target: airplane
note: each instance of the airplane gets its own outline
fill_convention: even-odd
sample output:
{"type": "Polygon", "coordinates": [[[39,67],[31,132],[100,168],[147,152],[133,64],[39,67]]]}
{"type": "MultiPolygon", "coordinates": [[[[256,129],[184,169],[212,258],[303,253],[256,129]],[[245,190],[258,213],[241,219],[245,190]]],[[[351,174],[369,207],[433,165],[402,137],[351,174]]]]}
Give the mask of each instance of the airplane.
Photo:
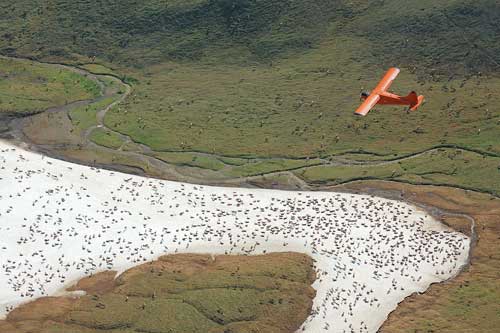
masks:
{"type": "Polygon", "coordinates": [[[371,93],[363,92],[361,94],[361,99],[365,101],[361,105],[355,112],[356,115],[365,116],[376,104],[389,105],[408,105],[409,107],[408,111],[413,111],[417,110],[424,100],[424,95],[418,95],[413,91],[409,93],[409,95],[403,97],[391,93],[387,91],[396,77],[397,77],[401,69],[395,68],[390,68],[376,87],[371,93]]]}

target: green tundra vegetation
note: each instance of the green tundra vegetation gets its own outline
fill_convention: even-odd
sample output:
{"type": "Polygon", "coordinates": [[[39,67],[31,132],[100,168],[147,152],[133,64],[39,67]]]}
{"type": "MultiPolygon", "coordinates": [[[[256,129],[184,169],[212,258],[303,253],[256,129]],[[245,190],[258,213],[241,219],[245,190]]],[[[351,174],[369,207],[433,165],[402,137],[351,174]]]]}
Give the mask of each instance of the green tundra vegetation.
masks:
{"type": "Polygon", "coordinates": [[[91,132],[90,140],[101,145],[105,147],[117,149],[121,147],[123,143],[121,137],[117,134],[108,130],[100,128],[98,128],[91,132]]]}
{"type": "Polygon", "coordinates": [[[40,112],[50,108],[64,105],[76,101],[96,98],[100,93],[100,87],[96,82],[78,73],[65,69],[38,63],[31,61],[12,59],[0,57],[0,116],[12,114],[30,114],[40,112]]]}
{"type": "MultiPolygon", "coordinates": [[[[468,181],[458,173],[431,177],[385,172],[383,178],[403,181],[443,183],[497,193],[497,184],[478,183],[487,171],[491,179],[499,175],[494,165],[500,155],[500,113],[495,96],[500,90],[500,43],[495,41],[500,33],[500,4],[494,0],[401,1],[335,0],[301,1],[281,0],[101,1],[97,2],[57,0],[42,2],[22,0],[0,5],[2,9],[14,14],[0,18],[3,35],[0,44],[1,54],[77,65],[97,74],[111,74],[132,85],[132,94],[107,113],[103,123],[115,133],[103,129],[92,134],[91,141],[109,148],[129,148],[129,143],[120,142],[127,136],[134,142],[149,147],[150,155],[174,165],[216,171],[223,177],[244,177],[317,166],[307,171],[298,170],[305,180],[323,184],[362,177],[354,167],[349,178],[335,162],[320,166],[313,161],[341,156],[344,160],[371,161],[393,160],[440,147],[470,151],[471,165],[488,164],[489,168],[467,170],[468,181]],[[399,66],[403,71],[393,85],[395,91],[404,94],[413,89],[426,96],[426,102],[418,112],[406,113],[402,107],[378,107],[366,118],[354,118],[351,112],[357,107],[359,91],[373,87],[389,66],[399,66]]],[[[380,172],[373,169],[368,177],[379,177],[380,172]]],[[[447,164],[455,164],[444,155],[447,164]]]]}
{"type": "Polygon", "coordinates": [[[465,189],[473,189],[500,196],[500,157],[485,157],[479,153],[447,148],[442,148],[426,152],[420,155],[395,161],[384,162],[376,164],[328,166],[316,166],[296,171],[297,175],[311,183],[317,183],[340,184],[363,179],[398,180],[415,184],[434,184],[461,187],[465,189]],[[498,176],[489,178],[483,175],[498,176]]]}
{"type": "Polygon", "coordinates": [[[213,333],[233,332],[237,333],[252,332],[291,333],[296,331],[309,314],[315,294],[311,284],[316,279],[312,259],[306,255],[295,253],[275,253],[261,256],[218,256],[213,258],[208,255],[172,255],[162,257],[158,260],[135,267],[123,273],[115,280],[116,272],[105,272],[80,280],[71,290],[84,290],[88,295],[78,298],[45,298],[22,306],[10,313],[5,321],[0,321],[1,332],[22,333],[33,332],[33,327],[40,333],[72,332],[77,333],[96,333],[103,332],[116,333],[159,332],[194,333],[202,332],[213,333]]]}
{"type": "Polygon", "coordinates": [[[69,112],[69,116],[75,126],[76,129],[83,131],[88,128],[97,125],[97,112],[105,108],[114,102],[114,98],[108,97],[103,99],[89,104],[90,105],[79,106],[73,109],[69,112]]]}

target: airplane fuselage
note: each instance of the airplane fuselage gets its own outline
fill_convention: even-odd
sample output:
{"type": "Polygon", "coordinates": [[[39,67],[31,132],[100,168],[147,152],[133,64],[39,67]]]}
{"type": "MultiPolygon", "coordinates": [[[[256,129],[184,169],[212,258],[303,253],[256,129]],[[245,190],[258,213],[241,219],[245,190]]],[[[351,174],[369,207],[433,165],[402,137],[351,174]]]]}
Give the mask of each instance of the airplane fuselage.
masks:
{"type": "MultiPolygon", "coordinates": [[[[409,105],[413,104],[413,102],[406,98],[392,93],[386,92],[379,92],[376,94],[380,95],[380,99],[378,100],[377,104],[390,105],[409,105]]],[[[361,95],[361,99],[365,100],[369,96],[361,95]]]]}

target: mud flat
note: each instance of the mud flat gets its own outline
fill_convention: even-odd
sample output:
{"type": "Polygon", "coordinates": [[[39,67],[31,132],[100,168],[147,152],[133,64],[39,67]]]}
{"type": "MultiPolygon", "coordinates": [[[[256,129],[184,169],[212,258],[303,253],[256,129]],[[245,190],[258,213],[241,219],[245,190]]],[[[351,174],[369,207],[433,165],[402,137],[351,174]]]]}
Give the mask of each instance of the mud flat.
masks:
{"type": "Polygon", "coordinates": [[[464,234],[451,230],[417,207],[398,201],[373,196],[331,192],[299,192],[202,186],[133,176],[64,162],[26,151],[0,141],[0,254],[2,261],[0,272],[0,304],[3,315],[20,304],[43,296],[52,295],[89,274],[112,269],[119,273],[138,264],[153,260],[164,254],[187,253],[232,254],[255,254],[290,251],[309,254],[314,260],[317,278],[313,285],[316,293],[311,313],[300,329],[306,332],[375,332],[401,301],[412,293],[425,291],[431,283],[444,281],[456,275],[468,261],[470,239],[464,234]]]}

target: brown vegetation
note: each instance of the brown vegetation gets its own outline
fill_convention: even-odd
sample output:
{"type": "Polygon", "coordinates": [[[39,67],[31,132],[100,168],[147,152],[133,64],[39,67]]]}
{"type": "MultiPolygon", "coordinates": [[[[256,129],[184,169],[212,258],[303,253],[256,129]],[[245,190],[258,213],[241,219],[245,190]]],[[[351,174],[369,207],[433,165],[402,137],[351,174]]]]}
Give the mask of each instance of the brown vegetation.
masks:
{"type": "Polygon", "coordinates": [[[11,333],[59,333],[63,332],[86,333],[181,332],[209,332],[213,333],[232,332],[270,332],[283,333],[296,331],[310,313],[315,292],[311,285],[315,278],[312,259],[306,255],[295,253],[275,253],[259,256],[217,256],[188,254],[168,255],[128,270],[115,279],[116,271],[105,271],[83,279],[67,291],[83,290],[87,295],[80,297],[44,297],[10,311],[5,321],[0,321],[0,331],[11,333]]]}

